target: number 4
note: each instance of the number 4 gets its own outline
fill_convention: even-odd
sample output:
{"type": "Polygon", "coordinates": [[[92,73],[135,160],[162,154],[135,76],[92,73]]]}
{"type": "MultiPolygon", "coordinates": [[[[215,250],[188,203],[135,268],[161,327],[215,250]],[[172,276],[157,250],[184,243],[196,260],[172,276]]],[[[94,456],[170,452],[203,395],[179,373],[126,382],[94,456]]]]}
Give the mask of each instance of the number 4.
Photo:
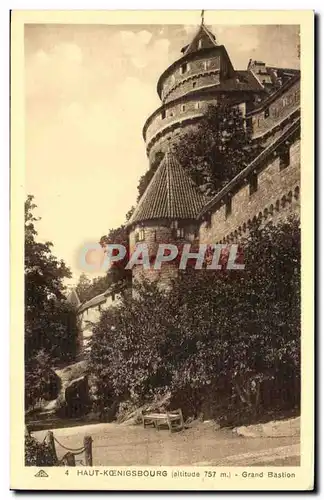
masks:
{"type": "Polygon", "coordinates": [[[66,470],[65,475],[69,475],[69,470],[66,470]]]}

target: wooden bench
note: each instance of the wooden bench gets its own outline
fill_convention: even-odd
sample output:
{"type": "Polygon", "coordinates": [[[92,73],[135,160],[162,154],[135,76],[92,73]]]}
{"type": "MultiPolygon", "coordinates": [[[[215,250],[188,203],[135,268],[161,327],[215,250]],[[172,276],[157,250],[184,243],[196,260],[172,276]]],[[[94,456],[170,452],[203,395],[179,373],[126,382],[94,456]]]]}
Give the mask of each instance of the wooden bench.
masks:
{"type": "Polygon", "coordinates": [[[141,412],[143,425],[144,429],[148,426],[154,426],[158,431],[163,426],[168,426],[171,433],[174,430],[182,430],[184,427],[184,423],[183,419],[182,410],[178,409],[170,412],[161,413],[155,412],[141,412]]]}

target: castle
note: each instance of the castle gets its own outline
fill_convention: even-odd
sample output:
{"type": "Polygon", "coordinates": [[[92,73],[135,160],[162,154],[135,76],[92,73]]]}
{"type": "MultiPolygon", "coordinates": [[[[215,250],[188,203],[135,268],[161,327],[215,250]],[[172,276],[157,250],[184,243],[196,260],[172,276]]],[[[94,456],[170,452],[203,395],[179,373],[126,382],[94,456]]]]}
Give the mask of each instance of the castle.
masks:
{"type": "MultiPolygon", "coordinates": [[[[130,248],[131,253],[138,242],[146,242],[151,255],[155,255],[158,243],[189,243],[196,241],[209,244],[238,242],[256,220],[263,222],[271,220],[275,223],[300,210],[300,71],[293,69],[270,67],[263,62],[249,60],[246,70],[235,70],[224,45],[218,45],[215,37],[202,21],[191,43],[181,49],[182,56],[167,68],[160,77],[157,84],[157,91],[161,100],[161,106],[149,116],[144,125],[143,134],[150,166],[160,154],[163,158],[128,223],[130,248]],[[194,186],[185,169],[172,152],[172,144],[181,140],[184,134],[196,127],[209,106],[223,101],[240,108],[245,120],[245,126],[250,130],[252,143],[260,153],[235,177],[212,198],[208,198],[194,186]]],[[[144,275],[165,282],[177,273],[175,263],[162,263],[161,271],[145,270],[140,265],[133,268],[133,279],[139,279],[144,275]]]]}
{"type": "MultiPolygon", "coordinates": [[[[277,222],[300,212],[300,71],[293,69],[269,67],[264,62],[249,60],[246,70],[235,70],[224,46],[218,44],[214,36],[202,22],[190,44],[182,48],[182,56],[165,70],[158,80],[157,89],[162,105],[147,119],[142,130],[150,166],[160,156],[164,156],[128,223],[130,253],[138,242],[146,242],[152,255],[156,254],[158,243],[191,243],[195,241],[209,244],[238,242],[256,220],[277,222]],[[194,186],[185,169],[172,152],[172,144],[180,140],[187,131],[195,128],[210,105],[222,101],[226,101],[240,107],[245,119],[245,124],[251,132],[252,142],[260,153],[235,177],[212,198],[208,198],[194,186]]],[[[113,305],[115,297],[114,291],[110,289],[82,305],[78,301],[77,308],[83,334],[81,342],[85,349],[92,334],[91,323],[99,319],[101,310],[113,305]]],[[[141,265],[133,267],[133,281],[143,276],[159,280],[162,285],[178,275],[176,265],[170,262],[162,264],[161,270],[144,270],[141,265]]]]}

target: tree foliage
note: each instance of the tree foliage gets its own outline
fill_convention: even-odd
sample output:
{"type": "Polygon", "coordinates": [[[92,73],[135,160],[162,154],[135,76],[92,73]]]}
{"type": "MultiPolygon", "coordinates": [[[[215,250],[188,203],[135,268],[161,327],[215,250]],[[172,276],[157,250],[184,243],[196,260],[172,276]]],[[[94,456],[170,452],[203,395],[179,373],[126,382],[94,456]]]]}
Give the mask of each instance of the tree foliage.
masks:
{"type": "Polygon", "coordinates": [[[37,233],[35,225],[38,219],[34,216],[33,212],[36,207],[32,196],[28,196],[25,205],[25,355],[26,377],[26,390],[32,392],[36,390],[33,386],[40,366],[36,361],[41,350],[47,357],[47,370],[55,363],[65,362],[75,359],[77,348],[78,329],[75,311],[71,307],[66,301],[63,279],[71,277],[71,273],[62,260],[58,260],[52,253],[52,242],[40,243],[37,239],[37,233]]]}
{"type": "Polygon", "coordinates": [[[121,400],[128,399],[141,403],[156,394],[171,390],[175,397],[182,398],[182,406],[187,408],[187,413],[197,414],[206,400],[212,400],[221,415],[258,413],[260,408],[293,407],[299,404],[300,350],[300,242],[299,221],[293,220],[276,227],[254,228],[244,243],[245,270],[212,271],[204,269],[200,271],[189,269],[175,281],[171,293],[164,293],[151,283],[140,283],[133,298],[123,300],[120,305],[104,312],[94,332],[90,363],[90,369],[97,383],[97,396],[103,405],[109,405],[114,398],[121,400]],[[271,386],[272,398],[267,396],[271,386]]]}
{"type": "Polygon", "coordinates": [[[242,170],[260,151],[259,146],[253,145],[249,131],[245,124],[245,119],[239,107],[224,103],[209,106],[204,116],[195,129],[190,130],[174,145],[175,153],[179,161],[187,170],[195,183],[207,194],[213,195],[217,192],[242,170]]]}

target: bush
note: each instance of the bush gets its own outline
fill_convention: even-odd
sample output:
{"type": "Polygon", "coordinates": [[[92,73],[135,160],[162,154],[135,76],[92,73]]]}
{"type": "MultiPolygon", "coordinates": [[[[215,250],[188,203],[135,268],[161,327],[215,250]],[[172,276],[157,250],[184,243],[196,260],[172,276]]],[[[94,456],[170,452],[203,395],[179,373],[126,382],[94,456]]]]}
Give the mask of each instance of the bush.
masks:
{"type": "Polygon", "coordinates": [[[291,408],[299,405],[300,353],[300,233],[298,220],[292,220],[275,227],[270,225],[264,228],[254,227],[244,244],[245,271],[232,271],[188,270],[179,276],[170,293],[162,293],[154,283],[143,282],[139,285],[133,298],[125,299],[119,305],[104,312],[95,328],[89,366],[97,386],[97,400],[104,406],[109,406],[115,400],[122,401],[129,400],[138,406],[152,400],[157,393],[173,392],[173,406],[181,406],[186,416],[197,416],[207,404],[211,416],[227,422],[240,418],[257,418],[262,412],[277,408],[291,408]],[[271,398],[266,397],[271,389],[271,398]]]}
{"type": "Polygon", "coordinates": [[[41,443],[34,438],[26,435],[25,438],[25,466],[56,466],[57,464],[49,447],[45,443],[41,443]]]}

